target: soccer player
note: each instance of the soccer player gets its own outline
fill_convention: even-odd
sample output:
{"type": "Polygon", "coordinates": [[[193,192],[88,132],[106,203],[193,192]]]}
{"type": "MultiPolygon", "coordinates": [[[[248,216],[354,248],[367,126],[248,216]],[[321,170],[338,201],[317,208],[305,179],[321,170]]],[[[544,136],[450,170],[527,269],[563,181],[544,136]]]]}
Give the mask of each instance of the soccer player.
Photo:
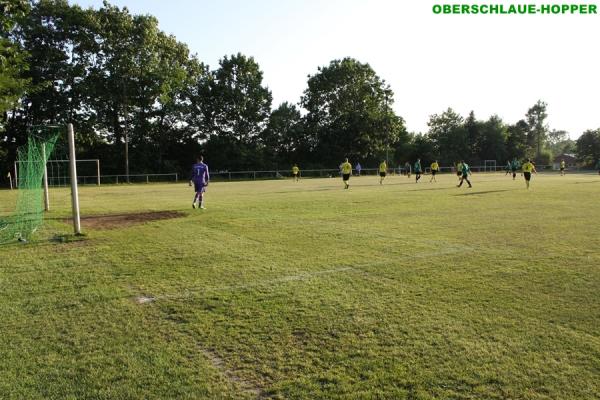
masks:
{"type": "Polygon", "coordinates": [[[197,159],[197,163],[193,165],[192,170],[190,175],[190,179],[189,186],[194,185],[195,189],[195,196],[193,202],[193,208],[195,209],[198,207],[205,210],[204,203],[204,194],[208,185],[210,180],[208,167],[203,161],[203,156],[199,156],[197,159]]]}
{"type": "Polygon", "coordinates": [[[460,161],[456,163],[456,174],[460,182],[462,175],[462,164],[460,161]]]}
{"type": "Polygon", "coordinates": [[[300,170],[296,163],[292,168],[292,175],[295,182],[298,182],[299,178],[300,170]]]}
{"type": "Polygon", "coordinates": [[[505,168],[506,171],[505,176],[509,174],[511,171],[511,163],[509,159],[507,162],[507,164],[505,168]]]}
{"type": "Polygon", "coordinates": [[[561,176],[564,176],[565,172],[565,170],[566,164],[564,160],[565,159],[561,160],[560,165],[560,170],[561,176]]]}
{"type": "Polygon", "coordinates": [[[346,158],[344,162],[340,165],[341,173],[342,171],[342,178],[345,186],[345,190],[349,188],[349,181],[352,170],[352,167],[348,160],[348,158],[346,158]]]}
{"type": "Polygon", "coordinates": [[[357,171],[357,176],[360,176],[362,168],[360,163],[357,162],[356,166],[355,167],[356,173],[357,171]]]}
{"type": "Polygon", "coordinates": [[[430,184],[433,181],[437,182],[436,178],[435,177],[439,170],[439,168],[440,168],[437,160],[435,160],[431,165],[430,167],[432,176],[430,180],[430,184]]]}
{"type": "Polygon", "coordinates": [[[421,177],[421,172],[422,170],[420,160],[418,158],[414,165],[414,170],[416,179],[415,182],[418,183],[418,181],[421,177]]]}
{"type": "Polygon", "coordinates": [[[467,163],[462,160],[461,160],[459,164],[460,166],[461,164],[461,177],[459,185],[457,185],[457,187],[461,187],[464,181],[466,180],[469,186],[467,187],[471,188],[472,187],[471,183],[468,179],[468,175],[472,174],[471,173],[470,169],[467,163]]]}
{"type": "Polygon", "coordinates": [[[519,164],[520,164],[518,160],[515,158],[513,158],[513,160],[511,163],[511,170],[513,179],[514,181],[516,177],[516,173],[520,166],[519,164]]]}
{"type": "Polygon", "coordinates": [[[379,167],[380,185],[384,184],[383,183],[384,178],[385,179],[387,171],[387,164],[385,160],[384,160],[380,163],[379,167]]]}
{"type": "Polygon", "coordinates": [[[530,161],[529,157],[523,165],[522,164],[522,169],[526,184],[527,189],[529,189],[530,185],[531,175],[532,172],[537,174],[534,164],[530,161]]]}
{"type": "Polygon", "coordinates": [[[404,167],[407,178],[410,178],[411,174],[411,165],[408,161],[405,163],[405,167],[404,167]]]}

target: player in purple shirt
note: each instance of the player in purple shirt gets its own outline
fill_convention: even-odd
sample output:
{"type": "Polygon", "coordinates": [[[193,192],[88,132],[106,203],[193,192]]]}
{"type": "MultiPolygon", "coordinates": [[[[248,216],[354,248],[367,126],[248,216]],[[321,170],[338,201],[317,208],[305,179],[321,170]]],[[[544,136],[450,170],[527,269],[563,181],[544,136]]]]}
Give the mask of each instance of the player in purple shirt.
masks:
{"type": "Polygon", "coordinates": [[[192,170],[190,176],[190,181],[189,185],[192,186],[194,183],[195,191],[195,195],[193,203],[194,210],[197,206],[202,209],[205,209],[203,201],[203,196],[209,183],[209,172],[208,167],[203,161],[203,157],[199,156],[197,159],[197,163],[193,165],[192,170]]]}

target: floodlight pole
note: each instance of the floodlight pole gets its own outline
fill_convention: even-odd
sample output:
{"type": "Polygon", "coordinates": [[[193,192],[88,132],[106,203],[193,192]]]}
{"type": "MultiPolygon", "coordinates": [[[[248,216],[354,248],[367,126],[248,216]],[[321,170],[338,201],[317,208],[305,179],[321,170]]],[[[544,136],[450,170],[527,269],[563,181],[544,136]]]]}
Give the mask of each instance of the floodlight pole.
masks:
{"type": "Polygon", "coordinates": [[[49,200],[48,179],[47,160],[46,150],[46,147],[45,142],[42,146],[42,156],[44,163],[43,185],[44,189],[44,199],[45,211],[49,211],[50,207],[49,200]]]}
{"type": "Polygon", "coordinates": [[[72,199],[73,220],[74,228],[74,233],[77,235],[81,234],[80,214],[78,190],[76,163],[75,145],[73,125],[70,122],[67,126],[68,141],[69,147],[69,157],[72,199]]]}
{"type": "Polygon", "coordinates": [[[123,79],[123,100],[124,116],[123,114],[124,120],[124,128],[125,150],[125,170],[127,183],[130,183],[129,157],[129,136],[127,126],[127,92],[125,82],[123,79]]]}
{"type": "Polygon", "coordinates": [[[386,164],[389,164],[389,112],[388,94],[386,91],[385,96],[385,104],[386,116],[385,120],[386,132],[386,164]]]}

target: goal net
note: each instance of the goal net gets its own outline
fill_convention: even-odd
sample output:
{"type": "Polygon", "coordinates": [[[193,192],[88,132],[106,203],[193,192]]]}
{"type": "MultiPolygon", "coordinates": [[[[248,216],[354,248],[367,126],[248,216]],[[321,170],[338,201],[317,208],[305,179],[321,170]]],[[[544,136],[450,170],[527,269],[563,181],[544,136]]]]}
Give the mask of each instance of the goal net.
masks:
{"type": "Polygon", "coordinates": [[[27,240],[42,223],[44,211],[43,190],[42,186],[47,160],[52,153],[63,128],[57,127],[40,126],[31,128],[28,133],[28,141],[26,145],[19,148],[17,154],[19,182],[19,190],[14,214],[0,220],[0,243],[16,240],[27,240]]]}

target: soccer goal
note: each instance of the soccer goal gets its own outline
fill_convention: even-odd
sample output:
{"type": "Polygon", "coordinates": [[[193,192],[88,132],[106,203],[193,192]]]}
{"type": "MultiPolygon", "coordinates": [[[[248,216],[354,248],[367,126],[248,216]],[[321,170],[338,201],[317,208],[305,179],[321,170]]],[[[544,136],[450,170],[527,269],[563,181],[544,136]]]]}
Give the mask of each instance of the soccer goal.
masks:
{"type": "Polygon", "coordinates": [[[16,205],[14,213],[8,217],[0,220],[0,243],[10,242],[14,240],[27,241],[31,236],[43,223],[44,211],[50,208],[48,190],[49,184],[47,163],[58,142],[65,137],[65,130],[69,151],[69,167],[71,188],[72,210],[74,229],[75,234],[81,233],[77,179],[74,133],[72,123],[66,127],[62,126],[35,126],[28,129],[28,137],[27,144],[19,148],[17,153],[16,172],[18,179],[18,192],[16,205]]]}
{"type": "MultiPolygon", "coordinates": [[[[47,178],[49,187],[68,187],[70,184],[70,172],[69,165],[70,161],[65,159],[47,160],[47,178]]],[[[101,182],[100,167],[100,159],[83,159],[81,160],[76,160],[78,176],[78,180],[80,184],[92,184],[100,186],[101,182]]],[[[15,161],[14,166],[16,187],[18,188],[20,175],[18,173],[20,164],[27,161],[15,161]]]]}
{"type": "Polygon", "coordinates": [[[484,168],[485,172],[495,172],[496,170],[496,160],[484,160],[484,168]]]}

